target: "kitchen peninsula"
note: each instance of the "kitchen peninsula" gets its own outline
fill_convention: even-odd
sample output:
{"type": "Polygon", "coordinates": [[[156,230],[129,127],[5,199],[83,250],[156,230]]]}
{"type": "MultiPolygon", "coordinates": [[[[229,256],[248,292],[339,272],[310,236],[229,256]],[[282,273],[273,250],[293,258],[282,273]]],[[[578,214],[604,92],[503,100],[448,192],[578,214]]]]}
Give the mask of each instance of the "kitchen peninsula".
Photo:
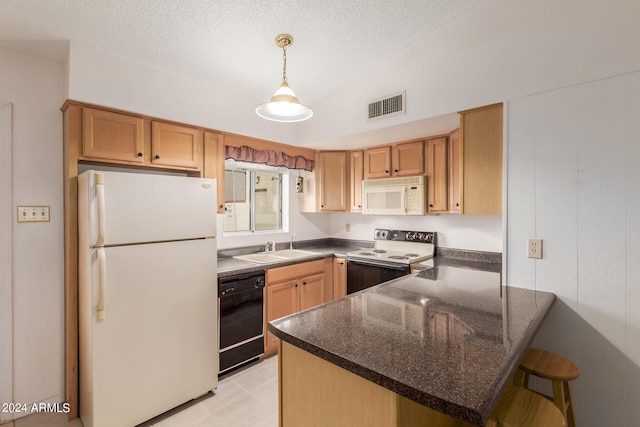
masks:
{"type": "Polygon", "coordinates": [[[484,426],[504,387],[556,297],[550,293],[500,286],[499,273],[437,264],[416,274],[402,277],[294,315],[271,322],[268,329],[280,339],[279,384],[280,426],[344,426],[359,425],[387,427],[392,426],[484,426]]]}

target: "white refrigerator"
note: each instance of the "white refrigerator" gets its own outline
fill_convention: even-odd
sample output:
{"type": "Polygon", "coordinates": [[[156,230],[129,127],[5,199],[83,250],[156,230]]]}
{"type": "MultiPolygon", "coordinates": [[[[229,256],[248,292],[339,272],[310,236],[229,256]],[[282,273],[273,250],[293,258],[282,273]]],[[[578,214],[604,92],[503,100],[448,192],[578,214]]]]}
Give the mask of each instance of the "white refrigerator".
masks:
{"type": "Polygon", "coordinates": [[[85,427],[115,427],[136,425],[216,388],[218,380],[217,319],[216,180],[149,174],[87,171],[80,175],[78,181],[79,267],[79,378],[80,416],[85,427]]]}

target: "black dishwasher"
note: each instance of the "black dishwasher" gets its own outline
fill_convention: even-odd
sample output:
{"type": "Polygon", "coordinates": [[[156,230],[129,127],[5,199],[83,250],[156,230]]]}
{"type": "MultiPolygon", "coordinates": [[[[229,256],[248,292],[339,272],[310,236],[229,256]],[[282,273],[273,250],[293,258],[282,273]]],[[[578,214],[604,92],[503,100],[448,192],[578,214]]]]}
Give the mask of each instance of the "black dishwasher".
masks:
{"type": "Polygon", "coordinates": [[[263,320],[264,292],[265,280],[264,271],[255,272],[218,278],[219,331],[219,370],[220,374],[264,354],[264,339],[263,320]]]}

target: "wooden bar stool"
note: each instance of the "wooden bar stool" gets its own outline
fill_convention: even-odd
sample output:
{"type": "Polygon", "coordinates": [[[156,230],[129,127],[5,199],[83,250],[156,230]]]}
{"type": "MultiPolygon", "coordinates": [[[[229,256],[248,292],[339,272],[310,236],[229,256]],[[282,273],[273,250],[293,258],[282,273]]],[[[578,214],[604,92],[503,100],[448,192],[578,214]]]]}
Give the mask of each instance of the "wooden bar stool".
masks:
{"type": "Polygon", "coordinates": [[[544,350],[536,349],[529,349],[521,361],[519,368],[520,372],[515,374],[514,383],[527,388],[528,386],[529,375],[533,375],[542,378],[550,380],[552,384],[553,396],[545,396],[554,402],[554,403],[561,411],[566,421],[568,427],[575,427],[575,420],[571,395],[568,382],[579,377],[579,370],[575,364],[569,360],[559,355],[544,350]]]}
{"type": "Polygon", "coordinates": [[[565,419],[559,409],[550,401],[544,397],[534,392],[521,387],[508,384],[497,403],[485,427],[566,427],[565,419]]]}

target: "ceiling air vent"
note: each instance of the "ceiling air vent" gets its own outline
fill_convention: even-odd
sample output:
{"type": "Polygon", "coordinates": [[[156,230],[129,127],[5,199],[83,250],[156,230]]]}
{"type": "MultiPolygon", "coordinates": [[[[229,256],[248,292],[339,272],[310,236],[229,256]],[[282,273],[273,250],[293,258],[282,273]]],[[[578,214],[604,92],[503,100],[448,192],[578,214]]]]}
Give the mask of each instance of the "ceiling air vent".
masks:
{"type": "Polygon", "coordinates": [[[368,102],[368,116],[367,114],[368,121],[395,116],[405,113],[405,101],[406,91],[402,92],[379,99],[368,102]]]}

